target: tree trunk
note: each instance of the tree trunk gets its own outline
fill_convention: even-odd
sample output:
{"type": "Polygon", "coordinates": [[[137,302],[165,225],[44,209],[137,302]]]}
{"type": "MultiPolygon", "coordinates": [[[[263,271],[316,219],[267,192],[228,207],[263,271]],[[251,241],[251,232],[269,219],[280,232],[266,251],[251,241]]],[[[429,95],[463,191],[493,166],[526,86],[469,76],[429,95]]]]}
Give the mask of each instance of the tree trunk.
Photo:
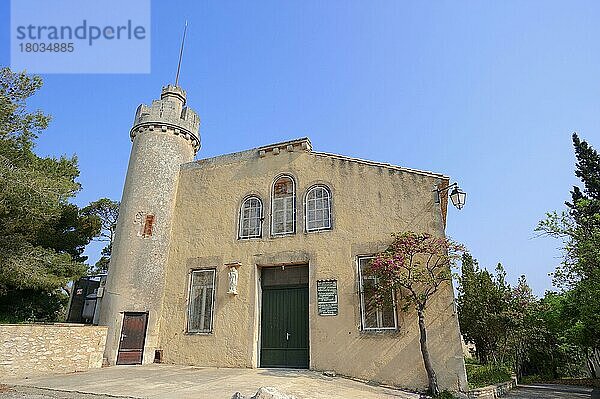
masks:
{"type": "Polygon", "coordinates": [[[596,355],[598,354],[598,350],[596,349],[592,349],[590,355],[590,351],[587,347],[585,350],[585,355],[587,363],[588,368],[593,379],[594,378],[595,379],[600,377],[600,376],[597,369],[597,364],[599,363],[596,355]]]}
{"type": "Polygon", "coordinates": [[[423,359],[424,364],[428,377],[429,393],[434,396],[439,395],[440,391],[439,390],[436,374],[433,368],[428,348],[427,341],[427,336],[424,318],[424,309],[417,309],[418,315],[418,319],[420,334],[420,347],[423,359]]]}
{"type": "Polygon", "coordinates": [[[600,351],[597,347],[592,350],[592,362],[594,370],[593,372],[594,378],[600,378],[600,351]]]}

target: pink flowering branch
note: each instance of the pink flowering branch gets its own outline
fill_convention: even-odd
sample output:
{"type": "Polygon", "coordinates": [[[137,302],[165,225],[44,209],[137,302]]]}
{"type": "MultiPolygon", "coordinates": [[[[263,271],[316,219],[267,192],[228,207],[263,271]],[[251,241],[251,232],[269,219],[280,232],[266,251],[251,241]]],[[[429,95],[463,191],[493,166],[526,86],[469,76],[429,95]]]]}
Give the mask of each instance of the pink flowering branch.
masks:
{"type": "Polygon", "coordinates": [[[375,275],[378,282],[375,288],[375,298],[382,306],[389,295],[390,290],[394,289],[398,295],[404,312],[412,306],[417,310],[420,335],[420,343],[424,364],[428,377],[430,393],[434,395],[440,394],[436,376],[428,349],[425,319],[425,311],[429,300],[444,283],[450,283],[452,276],[452,269],[465,250],[463,246],[445,237],[435,237],[427,233],[404,232],[392,235],[393,240],[388,249],[376,256],[372,261],[366,272],[375,275]]]}

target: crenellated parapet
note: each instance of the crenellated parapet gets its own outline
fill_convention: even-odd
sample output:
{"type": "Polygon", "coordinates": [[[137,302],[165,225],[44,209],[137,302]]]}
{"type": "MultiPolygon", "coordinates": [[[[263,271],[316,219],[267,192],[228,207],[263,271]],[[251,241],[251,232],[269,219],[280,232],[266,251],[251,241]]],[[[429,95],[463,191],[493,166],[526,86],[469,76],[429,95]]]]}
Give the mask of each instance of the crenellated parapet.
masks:
{"type": "Polygon", "coordinates": [[[179,87],[171,85],[163,87],[160,100],[154,100],[150,106],[142,104],[137,108],[133,127],[130,132],[132,142],[137,134],[146,131],[153,131],[176,135],[188,140],[194,149],[194,154],[198,151],[201,145],[199,133],[200,118],[195,111],[185,105],[186,101],[186,92],[179,87]]]}

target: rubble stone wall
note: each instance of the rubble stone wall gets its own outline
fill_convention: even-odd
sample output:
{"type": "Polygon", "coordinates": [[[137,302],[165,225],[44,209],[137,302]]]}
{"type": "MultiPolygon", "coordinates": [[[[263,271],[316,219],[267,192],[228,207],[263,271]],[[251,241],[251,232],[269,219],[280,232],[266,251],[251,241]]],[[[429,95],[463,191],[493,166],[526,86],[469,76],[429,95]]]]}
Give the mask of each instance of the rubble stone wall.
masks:
{"type": "Polygon", "coordinates": [[[66,373],[86,370],[92,368],[98,368],[102,367],[103,355],[107,333],[107,327],[72,324],[54,323],[56,324],[10,324],[0,325],[0,380],[29,377],[36,375],[51,373],[66,373]]]}

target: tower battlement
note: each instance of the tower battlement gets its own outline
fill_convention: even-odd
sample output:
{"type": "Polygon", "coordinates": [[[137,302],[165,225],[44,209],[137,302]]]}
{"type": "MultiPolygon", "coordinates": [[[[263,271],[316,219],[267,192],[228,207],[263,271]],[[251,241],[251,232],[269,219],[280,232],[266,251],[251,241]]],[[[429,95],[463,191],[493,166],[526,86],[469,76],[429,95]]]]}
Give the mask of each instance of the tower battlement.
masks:
{"type": "Polygon", "coordinates": [[[178,86],[169,85],[162,88],[161,99],[154,100],[150,106],[142,104],[137,108],[133,127],[130,132],[130,136],[133,141],[137,133],[147,130],[158,130],[181,136],[191,142],[196,153],[200,147],[199,131],[200,119],[196,112],[185,105],[186,101],[186,92],[178,86]]]}

